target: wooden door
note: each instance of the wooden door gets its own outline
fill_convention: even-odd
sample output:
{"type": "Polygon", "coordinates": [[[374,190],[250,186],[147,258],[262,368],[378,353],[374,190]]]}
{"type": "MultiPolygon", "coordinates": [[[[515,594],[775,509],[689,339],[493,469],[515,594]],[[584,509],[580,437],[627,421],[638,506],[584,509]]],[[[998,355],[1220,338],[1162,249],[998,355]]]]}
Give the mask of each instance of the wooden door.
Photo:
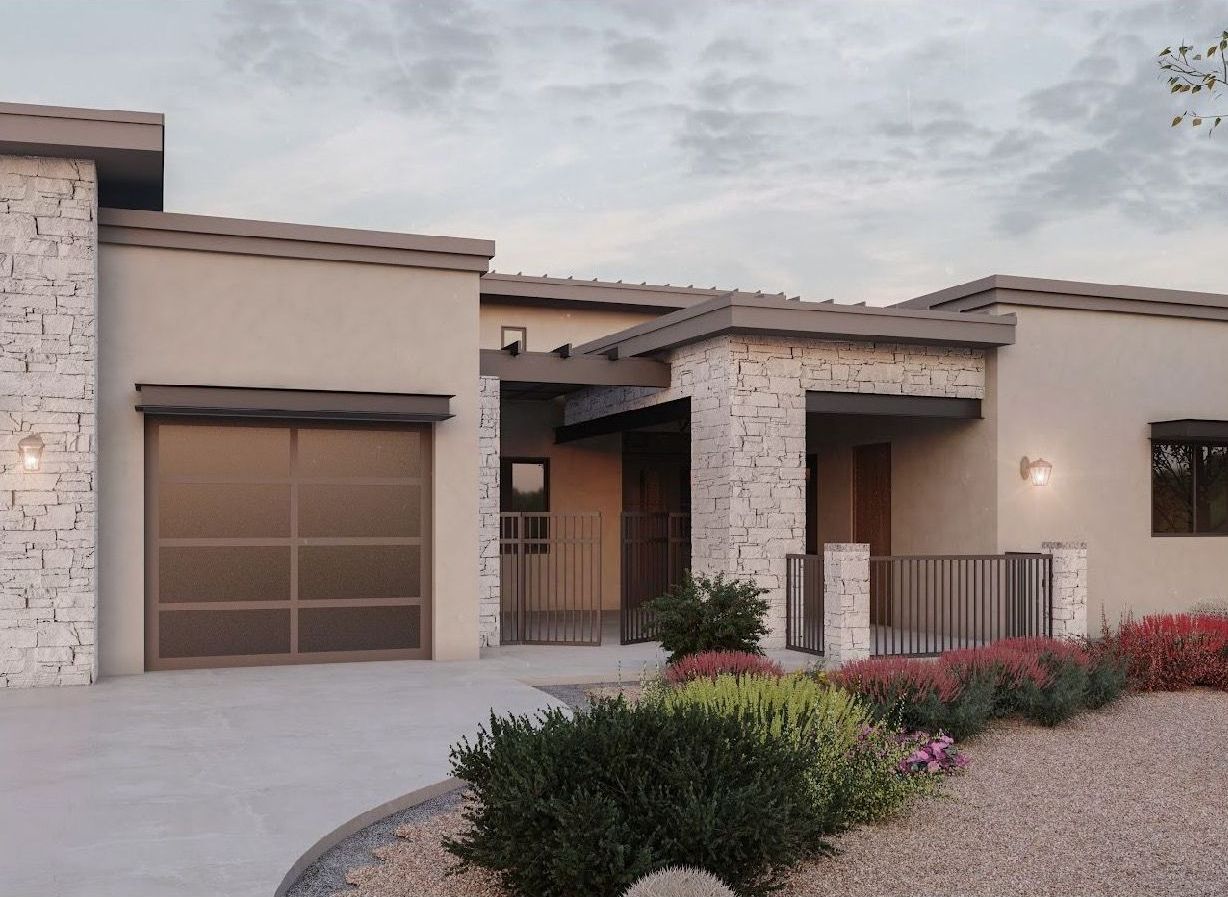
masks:
{"type": "MultiPolygon", "coordinates": [[[[891,555],[891,447],[889,443],[856,446],[854,450],[854,542],[869,543],[871,556],[881,557],[891,555]]],[[[888,596],[889,588],[871,568],[871,623],[886,625],[889,621],[890,611],[888,596]]]]}

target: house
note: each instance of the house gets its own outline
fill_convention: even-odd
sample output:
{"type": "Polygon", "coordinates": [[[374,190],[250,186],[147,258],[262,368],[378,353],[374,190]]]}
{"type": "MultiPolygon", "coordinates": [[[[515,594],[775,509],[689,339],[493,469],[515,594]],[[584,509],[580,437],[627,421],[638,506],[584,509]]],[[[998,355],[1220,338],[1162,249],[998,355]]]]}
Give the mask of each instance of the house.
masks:
{"type": "Polygon", "coordinates": [[[0,115],[0,685],[86,684],[103,675],[189,667],[392,658],[466,659],[499,642],[590,643],[652,637],[643,603],[687,570],[752,577],[769,592],[772,643],[843,659],[871,652],[918,654],[1018,633],[1080,634],[1103,615],[1179,609],[1228,597],[1228,295],[995,276],[885,307],[799,301],[761,293],[492,273],[493,241],[214,218],[163,212],[163,120],[161,115],[5,104],[0,115]]]}

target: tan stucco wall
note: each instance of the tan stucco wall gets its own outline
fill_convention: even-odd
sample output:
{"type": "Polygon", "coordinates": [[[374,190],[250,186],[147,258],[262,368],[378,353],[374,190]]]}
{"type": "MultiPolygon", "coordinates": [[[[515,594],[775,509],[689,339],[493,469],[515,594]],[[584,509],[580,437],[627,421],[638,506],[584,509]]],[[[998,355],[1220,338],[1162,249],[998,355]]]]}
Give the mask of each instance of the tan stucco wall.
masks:
{"type": "Polygon", "coordinates": [[[452,394],[453,419],[435,426],[432,561],[433,597],[433,655],[438,659],[472,658],[477,656],[478,454],[478,275],[469,273],[343,262],[297,260],[103,244],[99,261],[99,644],[103,675],[142,671],[144,618],[143,420],[134,409],[136,382],[452,394]]]}
{"type": "Polygon", "coordinates": [[[489,302],[483,302],[481,306],[480,323],[481,349],[499,349],[502,326],[527,328],[527,351],[550,351],[564,344],[578,345],[622,330],[658,316],[659,312],[620,311],[537,307],[489,302]]]}
{"type": "Polygon", "coordinates": [[[808,420],[808,450],[817,453],[819,470],[818,506],[820,542],[855,542],[853,527],[853,446],[888,441],[891,445],[892,471],[892,553],[898,555],[991,553],[995,546],[995,499],[994,428],[988,421],[956,421],[850,417],[843,420],[821,417],[808,420]]]}
{"type": "Polygon", "coordinates": [[[1090,590],[1088,616],[1091,632],[1097,632],[1102,607],[1112,623],[1125,611],[1180,610],[1202,600],[1228,601],[1228,537],[1152,537],[1150,533],[1150,472],[1149,421],[1186,418],[1228,419],[1228,322],[1002,305],[995,310],[1018,314],[1017,345],[1001,350],[990,373],[996,385],[998,457],[999,549],[1036,548],[1042,540],[1087,539],[1090,590]],[[1019,462],[1023,455],[1042,456],[1055,465],[1050,485],[1034,488],[1019,477],[1019,462]]]}
{"type": "Polygon", "coordinates": [[[604,610],[618,610],[620,597],[620,514],[622,510],[622,469],[621,436],[615,434],[558,445],[554,444],[554,427],[562,424],[562,409],[552,401],[508,401],[503,403],[501,413],[501,454],[504,459],[518,457],[550,458],[549,491],[551,512],[597,512],[601,513],[602,605],[604,610]]]}

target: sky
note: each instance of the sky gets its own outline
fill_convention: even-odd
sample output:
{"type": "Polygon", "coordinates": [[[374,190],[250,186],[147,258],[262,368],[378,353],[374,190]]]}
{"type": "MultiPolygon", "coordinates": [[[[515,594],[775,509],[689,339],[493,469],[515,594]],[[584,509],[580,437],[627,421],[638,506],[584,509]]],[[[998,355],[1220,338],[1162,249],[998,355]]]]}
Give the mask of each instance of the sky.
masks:
{"type": "Polygon", "coordinates": [[[1186,104],[1170,97],[1154,61],[1159,48],[1186,40],[1204,46],[1228,27],[1228,8],[1208,0],[979,0],[831,2],[668,0],[0,0],[0,100],[166,113],[166,209],[172,211],[495,239],[497,271],[783,292],[809,299],[885,304],[995,273],[1228,292],[1228,128],[1213,137],[1168,123],[1186,104]]]}

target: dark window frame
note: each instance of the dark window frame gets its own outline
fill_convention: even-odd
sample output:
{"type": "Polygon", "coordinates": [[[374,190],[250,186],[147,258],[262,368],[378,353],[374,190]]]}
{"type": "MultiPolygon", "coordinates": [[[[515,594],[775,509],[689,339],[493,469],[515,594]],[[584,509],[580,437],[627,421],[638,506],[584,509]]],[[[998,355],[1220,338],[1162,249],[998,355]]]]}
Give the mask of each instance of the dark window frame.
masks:
{"type": "Polygon", "coordinates": [[[1151,496],[1150,511],[1150,528],[1152,537],[1161,538],[1205,538],[1228,537],[1228,531],[1211,531],[1199,528],[1200,521],[1198,512],[1199,478],[1203,465],[1199,462],[1200,450],[1207,447],[1228,448],[1228,440],[1216,439],[1193,439],[1153,438],[1149,443],[1151,496]],[[1192,450],[1189,502],[1190,524],[1191,530],[1183,532],[1156,531],[1155,509],[1157,482],[1155,474],[1154,460],[1156,447],[1161,445],[1166,446],[1178,446],[1192,450]]]}
{"type": "Polygon", "coordinates": [[[536,457],[514,456],[501,458],[500,505],[500,512],[510,512],[514,509],[506,508],[505,496],[510,496],[512,465],[517,464],[540,464],[543,469],[543,485],[544,509],[539,512],[524,512],[528,513],[549,513],[551,505],[550,470],[550,459],[546,457],[536,457]]]}
{"type": "Polygon", "coordinates": [[[500,332],[500,350],[505,349],[513,342],[520,342],[519,351],[528,351],[527,342],[527,326],[502,325],[500,332]],[[509,331],[519,334],[517,339],[509,340],[508,335],[509,331]]]}

